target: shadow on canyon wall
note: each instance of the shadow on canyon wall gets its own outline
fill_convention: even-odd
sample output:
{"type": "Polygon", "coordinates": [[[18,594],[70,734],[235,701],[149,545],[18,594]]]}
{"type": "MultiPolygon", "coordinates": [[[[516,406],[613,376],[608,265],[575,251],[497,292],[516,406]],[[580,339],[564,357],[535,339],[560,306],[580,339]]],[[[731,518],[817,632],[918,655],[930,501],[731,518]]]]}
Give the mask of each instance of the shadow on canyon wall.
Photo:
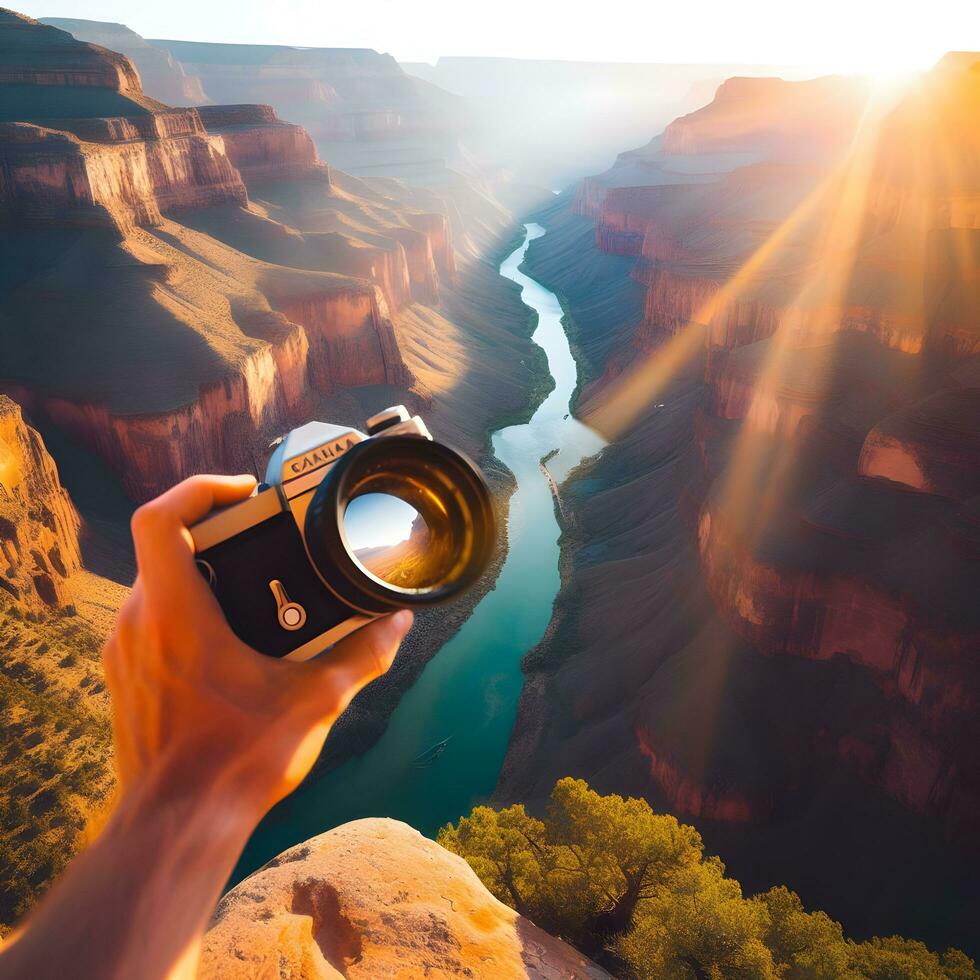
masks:
{"type": "Polygon", "coordinates": [[[597,460],[583,466],[564,489],[569,516],[563,539],[563,584],[550,637],[526,657],[527,685],[496,798],[541,803],[555,779],[570,772],[604,791],[630,792],[691,821],[751,891],[783,881],[859,933],[898,931],[975,949],[980,857],[973,832],[980,810],[978,774],[978,497],[980,474],[978,227],[980,80],[976,56],[949,56],[892,106],[858,80],[730,80],[709,106],[674,122],[648,146],[623,154],[609,172],[586,180],[537,218],[550,230],[527,254],[530,272],[561,294],[585,381],[577,411],[614,440],[597,460]]]}

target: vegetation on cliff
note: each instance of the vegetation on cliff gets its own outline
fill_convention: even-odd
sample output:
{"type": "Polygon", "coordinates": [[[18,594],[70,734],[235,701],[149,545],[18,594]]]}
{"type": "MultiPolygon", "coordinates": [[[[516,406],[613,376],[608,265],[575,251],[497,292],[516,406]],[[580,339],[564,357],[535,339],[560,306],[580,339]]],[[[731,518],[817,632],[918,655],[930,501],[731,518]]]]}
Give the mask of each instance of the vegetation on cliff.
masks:
{"type": "Polygon", "coordinates": [[[101,637],[82,617],[62,611],[25,613],[0,592],[0,728],[4,733],[0,779],[0,935],[21,918],[69,861],[83,841],[86,827],[102,808],[112,788],[109,702],[100,664],[101,637]]]}
{"type": "Polygon", "coordinates": [[[810,980],[886,980],[957,980],[980,976],[970,958],[955,948],[938,955],[918,941],[895,936],[858,942],[845,938],[840,924],[821,911],[807,912],[797,894],[779,885],[757,896],[745,896],[738,881],[726,875],[722,860],[706,855],[699,832],[670,815],[656,814],[645,800],[595,793],[584,781],[565,777],[556,783],[543,821],[528,814],[521,803],[498,810],[483,805],[440,832],[438,842],[464,858],[496,897],[553,934],[561,936],[623,977],[675,980],[719,978],[810,980]]]}

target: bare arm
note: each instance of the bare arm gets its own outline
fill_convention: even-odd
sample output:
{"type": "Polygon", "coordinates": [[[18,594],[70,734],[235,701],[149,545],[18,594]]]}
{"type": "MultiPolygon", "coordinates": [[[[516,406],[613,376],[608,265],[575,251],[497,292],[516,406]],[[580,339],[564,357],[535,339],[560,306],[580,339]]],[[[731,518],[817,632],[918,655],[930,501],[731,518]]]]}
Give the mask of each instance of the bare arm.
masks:
{"type": "Polygon", "coordinates": [[[297,664],[264,657],[235,638],[194,564],[188,528],[215,506],[246,498],[255,483],[250,478],[194,477],[139,510],[132,520],[139,574],[103,656],[112,697],[115,752],[121,792],[117,806],[99,839],[72,865],[20,931],[0,950],[0,979],[49,976],[144,978],[194,976],[207,920],[249,834],[264,813],[298,784],[313,765],[331,725],[361,688],[388,668],[412,619],[404,612],[375,622],[342,642],[322,661],[297,664]]]}

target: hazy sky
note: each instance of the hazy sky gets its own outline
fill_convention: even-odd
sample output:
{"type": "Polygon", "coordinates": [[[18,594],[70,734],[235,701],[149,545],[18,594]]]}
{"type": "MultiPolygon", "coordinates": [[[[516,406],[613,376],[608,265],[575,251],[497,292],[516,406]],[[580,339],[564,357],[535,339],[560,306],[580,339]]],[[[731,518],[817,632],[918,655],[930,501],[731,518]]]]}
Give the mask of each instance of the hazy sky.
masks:
{"type": "Polygon", "coordinates": [[[32,17],[63,16],[123,22],[145,36],[198,40],[377,48],[405,61],[434,61],[439,55],[482,55],[600,61],[751,62],[810,65],[830,70],[885,71],[928,66],[948,49],[980,49],[980,2],[974,0],[683,0],[393,0],[276,0],[272,2],[224,0],[4,0],[32,17]]]}

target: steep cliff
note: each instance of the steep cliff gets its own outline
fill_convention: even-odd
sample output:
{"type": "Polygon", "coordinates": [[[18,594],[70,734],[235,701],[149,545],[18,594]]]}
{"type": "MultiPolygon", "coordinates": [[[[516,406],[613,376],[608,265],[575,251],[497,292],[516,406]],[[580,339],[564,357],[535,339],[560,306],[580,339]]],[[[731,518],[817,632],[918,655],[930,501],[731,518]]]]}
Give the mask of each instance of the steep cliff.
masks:
{"type": "Polygon", "coordinates": [[[101,677],[100,648],[103,634],[78,613],[91,592],[88,573],[81,570],[79,516],[62,484],[55,463],[37,431],[26,424],[18,405],[0,394],[0,722],[5,748],[0,771],[0,933],[22,917],[79,846],[79,835],[93,810],[102,804],[113,786],[108,697],[101,677]]]}
{"type": "Polygon", "coordinates": [[[129,60],[121,54],[95,45],[78,42],[71,35],[40,23],[13,11],[0,7],[0,81],[6,98],[0,103],[0,121],[34,118],[70,118],[102,115],[145,114],[164,106],[143,94],[138,73],[129,60]]]}
{"type": "Polygon", "coordinates": [[[240,175],[230,163],[220,139],[207,136],[194,112],[144,118],[176,135],[143,139],[140,127],[124,119],[102,121],[82,127],[90,137],[104,136],[104,141],[83,141],[70,132],[23,123],[0,123],[0,164],[4,170],[0,186],[0,213],[12,219],[67,224],[109,225],[124,231],[133,226],[160,224],[162,211],[179,211],[226,202],[245,203],[246,193],[240,175]]]}
{"type": "Polygon", "coordinates": [[[575,980],[606,978],[608,974],[564,942],[554,938],[491,896],[464,860],[450,853],[402,823],[384,819],[368,819],[346,824],[281,854],[222,898],[206,936],[200,971],[202,977],[241,978],[270,975],[315,978],[378,978],[414,976],[481,976],[575,980]]]}
{"type": "MultiPolygon", "coordinates": [[[[9,323],[3,383],[26,404],[92,448],[120,472],[125,487],[140,500],[196,469],[254,469],[256,446],[313,411],[318,395],[366,385],[413,388],[389,314],[417,300],[437,301],[443,279],[450,284],[456,268],[447,220],[392,197],[332,184],[308,134],[263,106],[209,107],[199,112],[147,106],[142,114],[108,118],[94,116],[38,122],[36,101],[5,80],[5,103],[26,120],[4,125],[0,138],[0,209],[5,265],[4,317],[9,323]],[[267,191],[265,206],[248,207],[246,184],[267,191]],[[80,345],[66,345],[62,328],[69,311],[80,345]],[[174,214],[199,230],[170,222],[174,214]]],[[[78,63],[130,64],[52,28],[9,14],[0,25],[0,41],[28,61],[40,49],[47,65],[72,68],[78,63]]],[[[140,100],[139,79],[128,67],[114,89],[140,100]]]]}
{"type": "Polygon", "coordinates": [[[247,183],[318,176],[327,181],[329,177],[326,166],[321,162],[309,133],[300,126],[282,121],[270,106],[255,105],[201,107],[199,114],[208,131],[221,136],[227,156],[247,183]]]}
{"type": "Polygon", "coordinates": [[[199,78],[189,74],[166,51],[155,47],[138,34],[122,24],[71,18],[41,18],[40,22],[67,32],[80,41],[95,44],[126,56],[138,71],[143,89],[152,97],[168,104],[182,106],[205,105],[210,101],[204,92],[199,78]]]}
{"type": "Polygon", "coordinates": [[[301,48],[285,46],[217,44],[171,40],[150,40],[152,46],[171,55],[189,73],[200,79],[208,96],[218,103],[272,103],[282,115],[304,125],[319,142],[371,142],[408,139],[455,131],[461,122],[460,100],[434,86],[405,74],[391,56],[366,49],[301,48]]]}
{"type": "Polygon", "coordinates": [[[977,745],[980,741],[980,622],[977,618],[977,342],[978,302],[974,202],[980,183],[977,75],[961,62],[940,65],[858,139],[858,156],[822,152],[854,136],[851,96],[835,85],[815,125],[828,136],[812,159],[780,157],[799,137],[789,92],[779,94],[772,114],[740,83],[643,155],[625,156],[617,168],[634,178],[649,164],[657,175],[634,186],[595,182],[542,219],[550,230],[529,252],[530,270],[562,294],[585,382],[578,409],[615,439],[612,445],[563,489],[570,516],[563,539],[563,584],[550,637],[526,659],[528,679],[498,797],[542,800],[553,778],[570,773],[617,792],[635,792],[690,818],[754,888],[782,879],[861,929],[899,930],[970,943],[978,856],[971,828],[980,816],[977,745]],[[670,183],[662,147],[684,160],[752,151],[761,162],[693,182],[682,172],[670,183]],[[876,882],[855,884],[854,865],[874,867],[876,882]],[[774,129],[754,130],[755,119],[771,119],[774,129]],[[899,852],[902,873],[885,872],[899,852]],[[926,910],[947,902],[940,920],[926,910]]]}
{"type": "Polygon", "coordinates": [[[0,548],[4,567],[0,587],[24,608],[34,608],[41,604],[53,607],[65,602],[71,597],[71,577],[80,567],[78,535],[79,520],[74,508],[59,479],[57,469],[38,433],[24,422],[19,406],[0,394],[0,548]]]}

